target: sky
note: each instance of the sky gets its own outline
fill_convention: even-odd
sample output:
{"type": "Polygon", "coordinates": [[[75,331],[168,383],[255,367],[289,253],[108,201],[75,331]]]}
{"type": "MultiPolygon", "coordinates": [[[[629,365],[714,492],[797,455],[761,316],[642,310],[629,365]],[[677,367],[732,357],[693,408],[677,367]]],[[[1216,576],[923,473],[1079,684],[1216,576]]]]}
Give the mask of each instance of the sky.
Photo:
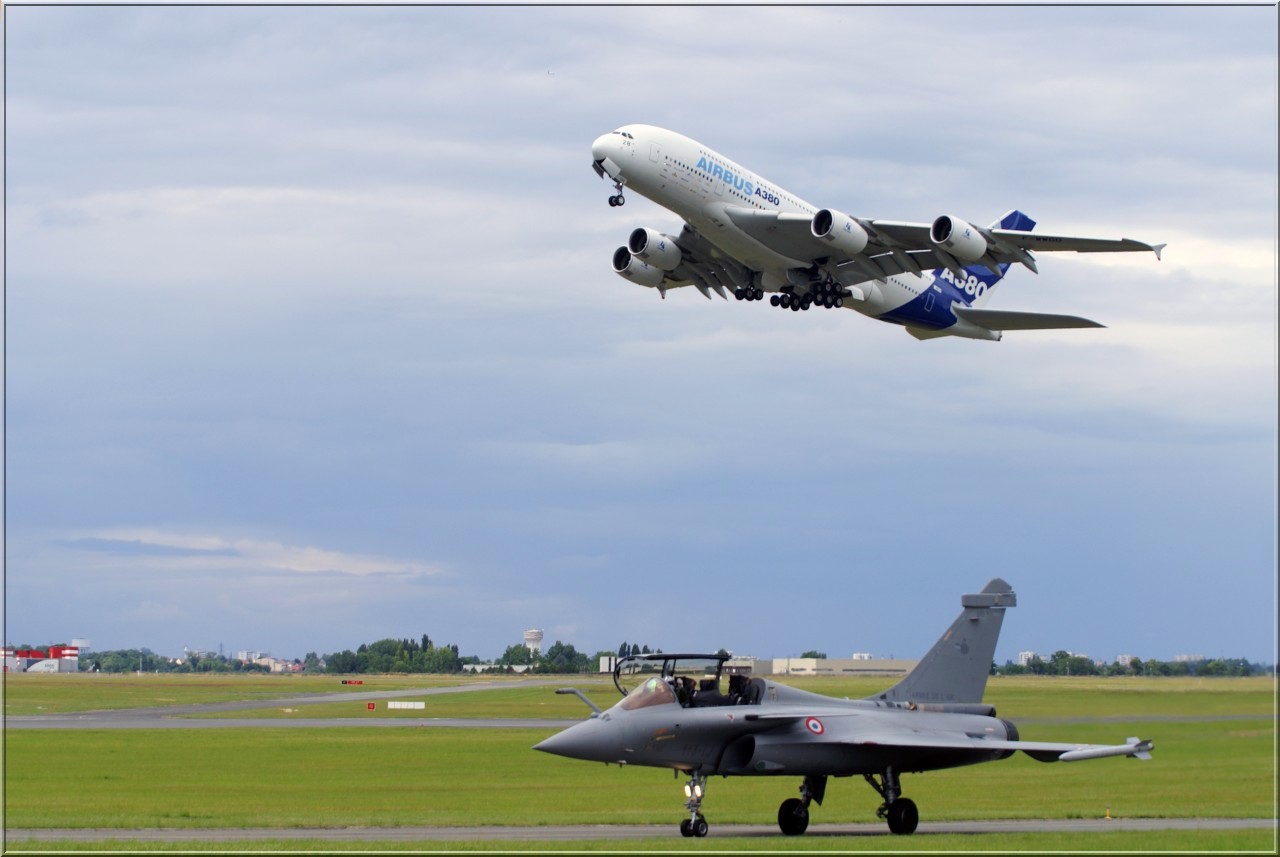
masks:
{"type": "Polygon", "coordinates": [[[424,633],[469,655],[495,658],[532,626],[589,654],[623,644],[779,658],[809,651],[919,657],[958,613],[960,596],[1002,576],[1018,592],[995,657],[1064,649],[1109,662],[1118,655],[1276,658],[1277,378],[1277,7],[157,7],[5,6],[5,642],[39,644],[87,637],[95,649],[251,649],[289,658],[424,633]],[[634,193],[616,210],[589,162],[595,136],[638,121],[692,136],[811,203],[867,217],[926,222],[945,212],[982,224],[1017,206],[1049,233],[1168,242],[1164,254],[1039,255],[1040,275],[1015,270],[990,307],[1084,315],[1106,329],[1008,333],[1000,344],[950,338],[926,342],[854,312],[789,313],[677,289],[664,299],[613,274],[609,257],[637,225],[676,233],[677,217],[634,193]]]}

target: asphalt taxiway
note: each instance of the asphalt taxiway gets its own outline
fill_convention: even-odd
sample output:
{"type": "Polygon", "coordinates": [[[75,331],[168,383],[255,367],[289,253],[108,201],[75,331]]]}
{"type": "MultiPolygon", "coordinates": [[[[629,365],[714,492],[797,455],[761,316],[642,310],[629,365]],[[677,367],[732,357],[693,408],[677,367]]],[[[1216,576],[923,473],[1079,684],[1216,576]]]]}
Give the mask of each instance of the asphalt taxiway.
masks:
{"type": "MultiPolygon", "coordinates": [[[[384,842],[557,841],[628,840],[669,837],[674,844],[684,842],[672,824],[660,825],[610,825],[442,827],[279,828],[209,829],[9,829],[5,834],[11,845],[21,841],[150,842],[202,842],[318,840],[328,842],[384,842]]],[[[1210,818],[1206,819],[1113,819],[1012,820],[921,822],[913,838],[941,834],[959,834],[1193,830],[1231,830],[1277,828],[1275,819],[1210,818]]],[[[883,823],[858,824],[817,824],[810,826],[804,837],[891,837],[883,823]]],[[[708,838],[782,838],[776,825],[712,824],[708,838]]]]}

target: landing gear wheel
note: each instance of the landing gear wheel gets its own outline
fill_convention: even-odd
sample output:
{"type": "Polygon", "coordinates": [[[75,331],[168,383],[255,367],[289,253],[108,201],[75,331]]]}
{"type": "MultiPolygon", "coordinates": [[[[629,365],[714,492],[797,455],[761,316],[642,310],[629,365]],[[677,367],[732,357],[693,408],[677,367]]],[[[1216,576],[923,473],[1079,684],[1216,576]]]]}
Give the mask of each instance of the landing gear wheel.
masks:
{"type": "Polygon", "coordinates": [[[704,816],[698,815],[692,822],[692,832],[693,836],[700,838],[708,836],[709,826],[704,816]]]}
{"type": "Polygon", "coordinates": [[[907,798],[899,798],[888,806],[887,813],[887,820],[891,832],[898,835],[909,835],[915,831],[919,822],[918,810],[913,801],[907,798]]]}
{"type": "Polygon", "coordinates": [[[683,837],[692,837],[694,834],[692,822],[690,819],[683,819],[679,826],[680,832],[683,837]]]}
{"type": "Polygon", "coordinates": [[[745,299],[744,290],[741,288],[736,288],[734,291],[734,295],[736,300],[741,301],[745,299]]]}
{"type": "Polygon", "coordinates": [[[809,813],[802,800],[794,797],[783,801],[778,812],[778,823],[782,833],[788,836],[794,836],[803,834],[807,828],[809,821],[809,813]]]}
{"type": "Polygon", "coordinates": [[[770,302],[773,307],[779,307],[781,299],[779,295],[775,294],[770,297],[770,302]]]}

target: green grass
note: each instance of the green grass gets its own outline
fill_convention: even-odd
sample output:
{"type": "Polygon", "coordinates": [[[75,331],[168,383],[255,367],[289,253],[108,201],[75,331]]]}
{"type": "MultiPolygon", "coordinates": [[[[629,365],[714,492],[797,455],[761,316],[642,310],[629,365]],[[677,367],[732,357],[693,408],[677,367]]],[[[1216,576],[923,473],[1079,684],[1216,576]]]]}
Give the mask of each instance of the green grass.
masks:
{"type": "Polygon", "coordinates": [[[468,682],[483,683],[486,679],[455,676],[363,676],[364,685],[343,685],[341,676],[270,675],[266,674],[117,674],[90,673],[52,674],[6,674],[3,678],[5,715],[29,715],[263,699],[324,693],[353,693],[457,685],[468,682]]]}
{"type": "MultiPolygon", "coordinates": [[[[682,799],[680,782],[658,769],[609,767],[543,755],[529,750],[549,730],[367,729],[296,730],[264,728],[225,730],[12,730],[6,734],[6,824],[11,827],[174,827],[661,823],[677,816],[682,799]]],[[[1109,806],[1113,815],[1135,817],[1274,817],[1273,723],[1261,720],[1224,723],[1162,723],[1132,730],[1157,739],[1154,760],[1107,759],[1075,764],[1042,764],[1021,754],[997,763],[904,777],[905,790],[922,808],[925,819],[1102,817],[1109,806]]],[[[756,823],[772,819],[779,801],[795,793],[797,778],[715,778],[709,785],[705,812],[716,822],[756,823]]],[[[879,798],[859,779],[834,780],[815,820],[871,821],[879,798]]],[[[1121,739],[1116,726],[1059,726],[1053,738],[1096,741],[1121,739]]]]}
{"type": "MultiPolygon", "coordinates": [[[[5,731],[5,828],[183,828],[589,824],[674,824],[682,812],[682,783],[666,771],[584,763],[532,752],[531,746],[552,731],[535,729],[274,729],[267,720],[262,727],[209,730],[9,730],[5,731]]],[[[1097,818],[1109,811],[1116,817],[1276,817],[1274,686],[1268,679],[1017,679],[992,680],[988,697],[1004,716],[1020,722],[1024,739],[1114,743],[1133,733],[1157,742],[1153,760],[1106,759],[1074,764],[1036,762],[1021,754],[1004,761],[955,770],[903,776],[906,793],[920,805],[924,821],[1000,818],[1097,818]],[[1133,718],[1122,723],[1072,721],[1104,717],[1133,718]]],[[[957,836],[710,839],[693,843],[675,839],[557,843],[291,841],[216,843],[208,850],[676,850],[885,850],[1057,850],[1274,851],[1274,830],[957,836]]],[[[70,710],[283,696],[342,690],[338,678],[157,676],[54,676],[6,684],[8,706],[42,707],[60,699],[70,710]]],[[[426,697],[427,717],[582,717],[587,711],[578,698],[555,695],[552,687],[506,687],[484,692],[426,697]]],[[[781,799],[795,795],[798,778],[713,778],[703,808],[712,824],[771,822],[781,799]]],[[[825,805],[814,810],[814,823],[873,822],[879,797],[858,778],[832,780],[825,805]]],[[[834,696],[866,696],[883,687],[883,681],[819,678],[787,682],[834,696]]],[[[382,676],[347,690],[386,690],[492,679],[382,676]]],[[[104,843],[10,843],[9,851],[102,849],[104,843]]],[[[298,716],[355,716],[354,702],[301,707],[298,716]]],[[[110,848],[133,850],[190,850],[200,843],[119,843],[110,848]]],[[[609,685],[581,684],[603,706],[617,697],[609,685]]]]}
{"type": "Polygon", "coordinates": [[[999,833],[975,835],[948,834],[890,838],[888,834],[881,836],[811,836],[795,838],[711,838],[704,840],[683,840],[677,836],[628,840],[514,841],[275,840],[163,843],[127,839],[95,842],[63,841],[9,841],[7,853],[119,850],[130,851],[179,852],[263,851],[304,853],[366,851],[462,851],[520,853],[532,851],[571,852],[600,852],[633,851],[651,853],[798,852],[824,851],[917,852],[983,851],[992,853],[1031,852],[1181,852],[1195,854],[1209,852],[1243,852],[1276,853],[1275,832],[1267,830],[1237,831],[1179,831],[1018,834],[999,833]]]}
{"type": "MultiPolygon", "coordinates": [[[[556,719],[580,719],[590,711],[581,700],[571,695],[556,695],[554,685],[509,688],[445,695],[398,698],[402,701],[424,701],[425,709],[389,709],[384,701],[377,701],[375,711],[370,712],[363,701],[323,703],[292,707],[288,711],[282,706],[242,711],[187,715],[199,718],[239,718],[250,717],[267,719],[360,717],[501,719],[509,718],[556,719]]],[[[585,682],[580,679],[565,678],[563,686],[577,686],[602,709],[611,706],[621,698],[610,681],[585,682]]]]}

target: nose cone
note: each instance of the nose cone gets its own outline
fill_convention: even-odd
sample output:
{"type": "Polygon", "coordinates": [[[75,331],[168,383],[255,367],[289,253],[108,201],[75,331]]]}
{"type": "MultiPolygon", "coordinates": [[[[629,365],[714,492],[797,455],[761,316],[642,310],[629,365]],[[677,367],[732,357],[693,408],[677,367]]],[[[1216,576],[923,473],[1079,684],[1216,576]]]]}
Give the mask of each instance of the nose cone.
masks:
{"type": "Polygon", "coordinates": [[[540,742],[533,749],[552,754],[580,760],[613,762],[619,760],[621,747],[610,736],[609,724],[596,718],[592,718],[577,724],[540,742]]]}
{"type": "Polygon", "coordinates": [[[592,145],[592,156],[594,161],[598,162],[609,156],[613,153],[615,145],[611,138],[617,136],[612,133],[607,133],[596,138],[592,145]]]}

